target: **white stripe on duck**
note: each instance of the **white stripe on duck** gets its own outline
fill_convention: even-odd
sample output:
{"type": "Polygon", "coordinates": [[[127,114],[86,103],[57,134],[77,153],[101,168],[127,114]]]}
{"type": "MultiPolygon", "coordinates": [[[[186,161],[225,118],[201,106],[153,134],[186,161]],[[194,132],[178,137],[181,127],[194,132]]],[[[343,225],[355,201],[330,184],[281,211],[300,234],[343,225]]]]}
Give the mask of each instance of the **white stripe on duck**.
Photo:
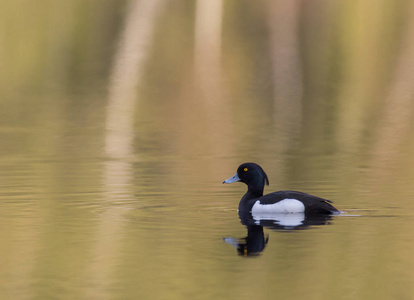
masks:
{"type": "Polygon", "coordinates": [[[251,212],[254,215],[258,214],[259,215],[265,214],[290,213],[303,213],[305,212],[305,208],[304,204],[300,201],[295,199],[288,199],[288,198],[272,204],[261,204],[259,199],[253,206],[251,212]]]}

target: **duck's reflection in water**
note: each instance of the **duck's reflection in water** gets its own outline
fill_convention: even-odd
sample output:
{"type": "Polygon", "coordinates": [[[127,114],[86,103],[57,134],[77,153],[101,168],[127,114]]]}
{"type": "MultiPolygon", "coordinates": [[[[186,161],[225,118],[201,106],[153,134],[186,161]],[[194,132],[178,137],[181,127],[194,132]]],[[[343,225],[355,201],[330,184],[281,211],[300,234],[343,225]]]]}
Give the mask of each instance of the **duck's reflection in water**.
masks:
{"type": "Polygon", "coordinates": [[[228,243],[232,245],[236,248],[239,255],[247,256],[258,255],[263,251],[267,244],[269,237],[264,235],[263,226],[257,225],[247,225],[247,236],[244,238],[232,238],[228,237],[223,239],[225,243],[228,243]]]}
{"type": "Polygon", "coordinates": [[[246,256],[258,256],[265,248],[269,239],[269,236],[264,234],[263,226],[276,230],[300,230],[307,229],[313,226],[324,225],[330,224],[330,220],[332,219],[332,215],[327,214],[323,215],[307,216],[303,213],[271,214],[253,215],[249,213],[239,214],[241,223],[247,227],[247,236],[243,238],[235,238],[227,237],[223,239],[225,243],[231,244],[236,248],[239,255],[246,256]]]}

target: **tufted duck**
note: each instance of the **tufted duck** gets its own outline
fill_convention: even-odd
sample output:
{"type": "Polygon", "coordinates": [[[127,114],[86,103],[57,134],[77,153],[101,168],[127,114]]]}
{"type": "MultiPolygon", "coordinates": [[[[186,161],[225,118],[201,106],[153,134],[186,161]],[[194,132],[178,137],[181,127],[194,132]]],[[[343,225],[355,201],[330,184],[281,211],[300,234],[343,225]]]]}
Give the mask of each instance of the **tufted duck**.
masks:
{"type": "Polygon", "coordinates": [[[238,167],[237,172],[234,176],[222,182],[224,183],[243,182],[248,186],[248,190],[239,202],[239,213],[244,213],[248,212],[254,215],[289,213],[299,213],[307,215],[328,214],[338,214],[339,212],[331,203],[331,201],[308,194],[295,191],[282,191],[274,192],[263,196],[264,184],[269,185],[269,181],[267,176],[263,169],[258,164],[252,163],[244,163],[238,167]]]}

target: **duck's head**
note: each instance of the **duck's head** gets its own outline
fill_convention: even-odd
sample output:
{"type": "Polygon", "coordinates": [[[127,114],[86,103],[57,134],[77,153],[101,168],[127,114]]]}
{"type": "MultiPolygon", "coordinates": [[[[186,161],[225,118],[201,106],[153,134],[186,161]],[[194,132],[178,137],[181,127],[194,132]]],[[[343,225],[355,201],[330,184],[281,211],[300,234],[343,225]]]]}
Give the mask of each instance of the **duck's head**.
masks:
{"type": "Polygon", "coordinates": [[[265,184],[269,186],[269,181],[267,176],[263,169],[259,165],[255,163],[243,163],[238,167],[237,172],[234,176],[222,182],[227,183],[242,182],[248,185],[249,189],[252,188],[256,189],[258,188],[263,190],[265,184]]]}

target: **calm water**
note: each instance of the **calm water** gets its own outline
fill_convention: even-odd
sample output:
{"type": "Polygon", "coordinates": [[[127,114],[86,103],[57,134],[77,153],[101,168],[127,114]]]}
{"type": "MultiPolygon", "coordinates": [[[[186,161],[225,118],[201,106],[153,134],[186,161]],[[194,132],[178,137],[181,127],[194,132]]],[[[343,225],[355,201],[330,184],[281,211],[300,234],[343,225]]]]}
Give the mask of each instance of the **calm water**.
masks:
{"type": "Polygon", "coordinates": [[[319,299],[413,299],[414,290],[414,122],[414,16],[411,2],[331,1],[316,1],[317,5],[296,1],[104,1],[76,1],[61,6],[50,0],[35,8],[31,1],[8,1],[0,13],[0,67],[0,295],[0,299],[319,299]],[[238,217],[237,206],[246,188],[243,184],[221,185],[223,180],[233,176],[239,163],[252,160],[262,165],[271,180],[267,192],[291,188],[331,199],[344,214],[324,220],[265,221],[259,226],[244,226],[238,217]]]}

